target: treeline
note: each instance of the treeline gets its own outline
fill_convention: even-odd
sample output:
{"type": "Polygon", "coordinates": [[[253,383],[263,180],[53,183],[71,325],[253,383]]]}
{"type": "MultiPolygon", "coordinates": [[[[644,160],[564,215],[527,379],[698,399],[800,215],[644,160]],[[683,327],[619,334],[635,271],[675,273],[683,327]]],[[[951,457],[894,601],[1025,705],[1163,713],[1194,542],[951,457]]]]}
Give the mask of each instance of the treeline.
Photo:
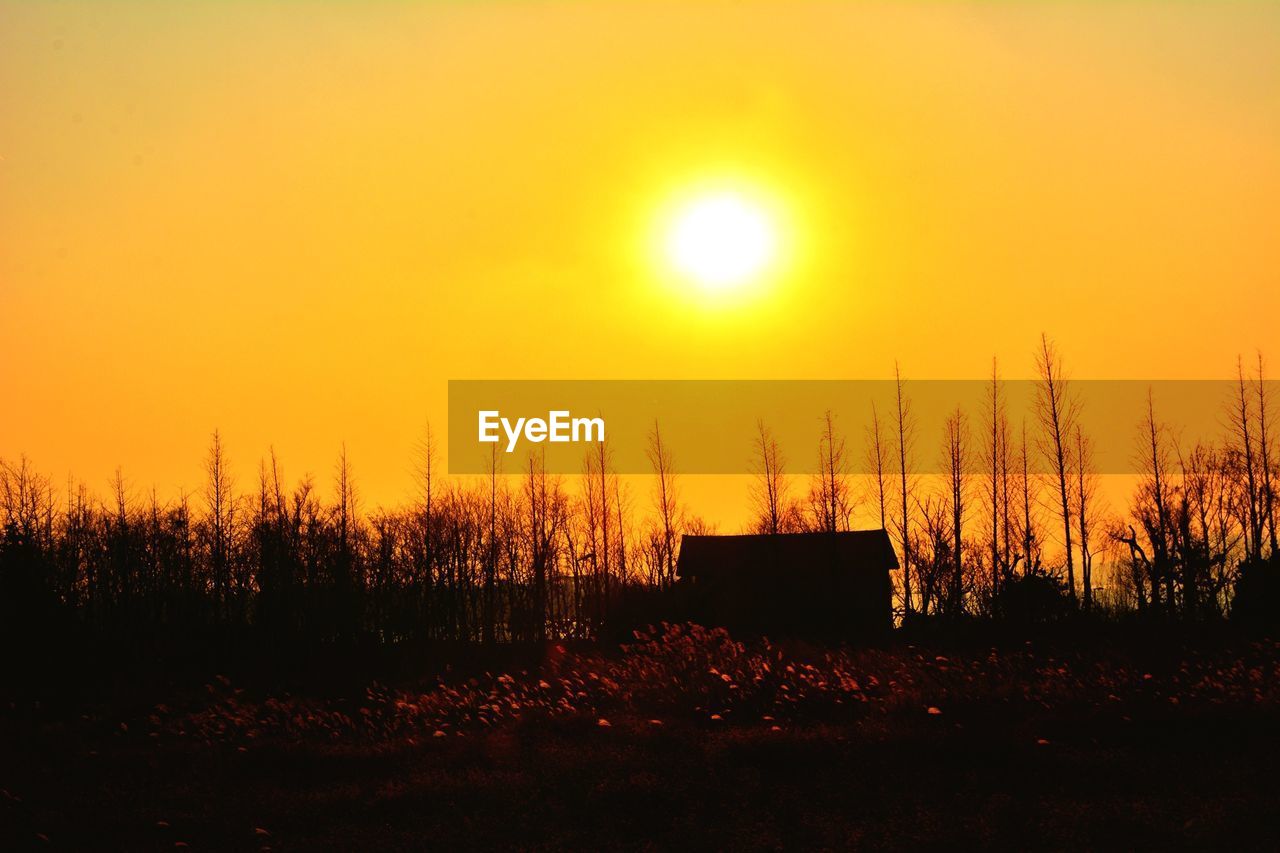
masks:
{"type": "Polygon", "coordinates": [[[754,533],[850,529],[858,516],[886,529],[896,541],[902,569],[895,578],[899,618],[1022,615],[1137,611],[1169,618],[1200,620],[1239,615],[1256,620],[1275,620],[1280,602],[1280,566],[1275,515],[1280,474],[1261,354],[1250,370],[1238,359],[1234,392],[1222,402],[1223,436],[1217,441],[1183,446],[1175,426],[1161,421],[1158,402],[1148,393],[1145,417],[1135,428],[1136,487],[1123,510],[1108,505],[1094,462],[1094,440],[1081,425],[1081,407],[1054,344],[1043,335],[1036,356],[1036,391],[1031,411],[1016,423],[1011,420],[997,363],[993,360],[985,404],[979,412],[953,410],[936,440],[940,475],[916,476],[917,460],[931,449],[912,414],[910,386],[895,367],[896,393],[890,411],[869,411],[866,460],[852,460],[829,412],[818,444],[817,473],[798,495],[786,473],[782,452],[766,424],[757,425],[754,533]]]}
{"type": "MultiPolygon", "coordinates": [[[[134,492],[118,470],[105,500],[78,483],[59,489],[24,458],[0,462],[0,617],[16,637],[70,625],[93,636],[228,635],[286,643],[428,640],[494,643],[594,637],[609,619],[642,613],[673,586],[680,536],[713,529],[684,506],[672,454],[655,422],[650,433],[651,487],[641,495],[612,470],[607,444],[593,446],[578,477],[551,475],[533,455],[521,471],[501,471],[496,448],[488,476],[463,481],[441,477],[430,431],[419,450],[417,499],[399,508],[365,508],[344,449],[327,485],[308,477],[289,485],[273,452],[261,461],[255,483],[234,483],[221,437],[215,432],[206,456],[204,489],[169,499],[134,492]]],[[[819,438],[817,472],[806,483],[787,473],[784,453],[763,422],[755,439],[756,470],[750,493],[753,532],[839,531],[859,526],[883,526],[897,542],[902,570],[895,573],[899,617],[997,617],[1011,613],[1133,610],[1186,619],[1219,618],[1242,606],[1236,592],[1254,587],[1253,602],[1269,613],[1278,569],[1275,518],[1277,466],[1261,358],[1251,371],[1238,363],[1238,393],[1223,405],[1229,430],[1218,443],[1181,447],[1152,399],[1137,444],[1142,473],[1126,510],[1112,510],[1100,497],[1089,437],[1079,425],[1079,405],[1052,342],[1043,337],[1037,356],[1038,392],[1032,418],[1012,423],[994,361],[984,411],[951,413],[937,442],[943,475],[912,474],[930,444],[912,417],[910,385],[896,369],[897,393],[890,411],[868,411],[866,460],[852,460],[834,416],[827,414],[819,438]]]]}
{"type": "Polygon", "coordinates": [[[610,465],[608,447],[602,444],[586,460],[575,491],[531,456],[523,473],[500,471],[496,452],[490,476],[464,481],[439,477],[436,446],[429,432],[420,450],[418,501],[397,509],[364,509],[344,448],[334,468],[329,500],[311,475],[290,487],[273,452],[261,462],[253,490],[237,489],[221,438],[215,431],[205,461],[203,490],[164,501],[154,491],[138,497],[118,469],[107,499],[96,498],[84,484],[69,484],[63,495],[24,458],[0,462],[0,619],[17,632],[73,623],[113,637],[142,636],[175,631],[200,635],[250,633],[266,642],[325,642],[435,640],[491,643],[593,637],[618,601],[673,584],[679,535],[709,528],[680,509],[671,463],[655,427],[654,438],[659,480],[658,517],[641,519],[632,497],[610,465]]]}

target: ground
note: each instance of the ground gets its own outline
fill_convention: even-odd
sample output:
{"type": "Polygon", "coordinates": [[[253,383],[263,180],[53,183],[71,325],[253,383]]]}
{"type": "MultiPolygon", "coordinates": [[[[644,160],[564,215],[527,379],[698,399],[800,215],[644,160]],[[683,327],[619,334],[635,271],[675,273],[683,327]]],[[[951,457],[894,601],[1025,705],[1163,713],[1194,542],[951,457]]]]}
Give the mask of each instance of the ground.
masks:
{"type": "Polygon", "coordinates": [[[0,776],[0,825],[11,847],[287,850],[518,848],[632,849],[915,848],[921,847],[1274,849],[1280,836],[1280,655],[1276,643],[1248,641],[1071,649],[1025,644],[940,650],[896,643],[881,649],[835,650],[736,643],[722,633],[689,627],[655,631],[621,652],[570,651],[552,646],[534,668],[374,684],[361,694],[289,695],[219,677],[200,688],[127,713],[100,704],[74,716],[13,704],[6,715],[0,776]]]}

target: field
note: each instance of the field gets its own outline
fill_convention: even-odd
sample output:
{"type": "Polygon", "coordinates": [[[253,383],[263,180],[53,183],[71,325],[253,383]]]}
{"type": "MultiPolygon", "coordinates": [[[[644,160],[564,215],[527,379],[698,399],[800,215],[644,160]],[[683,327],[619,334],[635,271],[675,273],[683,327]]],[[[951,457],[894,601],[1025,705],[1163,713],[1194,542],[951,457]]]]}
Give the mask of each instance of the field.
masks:
{"type": "Polygon", "coordinates": [[[508,672],[452,669],[355,690],[329,685],[285,693],[219,675],[200,685],[176,685],[138,702],[103,697],[71,712],[18,701],[6,708],[0,769],[0,822],[7,848],[280,850],[520,848],[683,849],[995,847],[1010,848],[1274,848],[1280,835],[1280,644],[1235,638],[1096,641],[1083,648],[1054,640],[936,648],[902,643],[856,650],[735,641],[722,631],[664,625],[618,650],[569,649],[554,645],[508,672]]]}

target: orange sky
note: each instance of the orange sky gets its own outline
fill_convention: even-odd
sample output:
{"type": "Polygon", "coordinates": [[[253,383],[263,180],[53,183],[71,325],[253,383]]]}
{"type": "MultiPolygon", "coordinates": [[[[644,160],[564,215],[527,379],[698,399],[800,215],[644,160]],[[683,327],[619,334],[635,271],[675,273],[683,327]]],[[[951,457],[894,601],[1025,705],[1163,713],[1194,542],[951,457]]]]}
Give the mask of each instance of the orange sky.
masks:
{"type": "MultiPolygon", "coordinates": [[[[1076,377],[1216,377],[1230,374],[1237,353],[1275,347],[1280,287],[1280,5],[1264,3],[409,3],[0,2],[0,457],[26,454],[57,479],[72,471],[100,490],[118,463],[137,488],[196,488],[209,432],[219,427],[245,484],[271,443],[292,477],[309,470],[325,480],[344,440],[369,503],[396,503],[409,493],[412,447],[428,417],[442,425],[448,378],[861,378],[889,376],[896,357],[914,377],[982,377],[994,353],[1012,376],[1027,375],[1040,331],[1056,337],[1076,377]],[[784,271],[748,294],[716,301],[673,287],[646,248],[654,219],[668,199],[707,179],[760,189],[786,210],[792,259],[784,271]]],[[[688,483],[686,493],[704,514],[731,518],[743,508],[716,500],[722,484],[688,483]]]]}

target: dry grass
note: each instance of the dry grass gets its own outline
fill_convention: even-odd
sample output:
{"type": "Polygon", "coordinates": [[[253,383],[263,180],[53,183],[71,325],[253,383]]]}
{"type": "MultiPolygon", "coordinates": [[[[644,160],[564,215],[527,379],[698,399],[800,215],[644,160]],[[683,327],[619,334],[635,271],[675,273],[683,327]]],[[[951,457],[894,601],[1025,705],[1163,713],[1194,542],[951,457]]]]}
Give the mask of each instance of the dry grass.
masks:
{"type": "Polygon", "coordinates": [[[738,643],[724,633],[691,626],[664,626],[612,655],[553,649],[540,669],[398,686],[373,685],[362,695],[335,697],[257,694],[215,678],[204,691],[123,719],[103,707],[79,720],[7,726],[0,776],[0,815],[15,844],[174,850],[175,843],[218,849],[314,849],[460,847],[626,848],[912,847],[929,844],[1017,847],[1267,847],[1280,827],[1273,806],[1280,794],[1275,768],[1280,756],[1280,657],[1275,643],[1240,643],[1212,649],[1053,651],[1032,646],[945,653],[914,648],[839,650],[738,643]]]}

